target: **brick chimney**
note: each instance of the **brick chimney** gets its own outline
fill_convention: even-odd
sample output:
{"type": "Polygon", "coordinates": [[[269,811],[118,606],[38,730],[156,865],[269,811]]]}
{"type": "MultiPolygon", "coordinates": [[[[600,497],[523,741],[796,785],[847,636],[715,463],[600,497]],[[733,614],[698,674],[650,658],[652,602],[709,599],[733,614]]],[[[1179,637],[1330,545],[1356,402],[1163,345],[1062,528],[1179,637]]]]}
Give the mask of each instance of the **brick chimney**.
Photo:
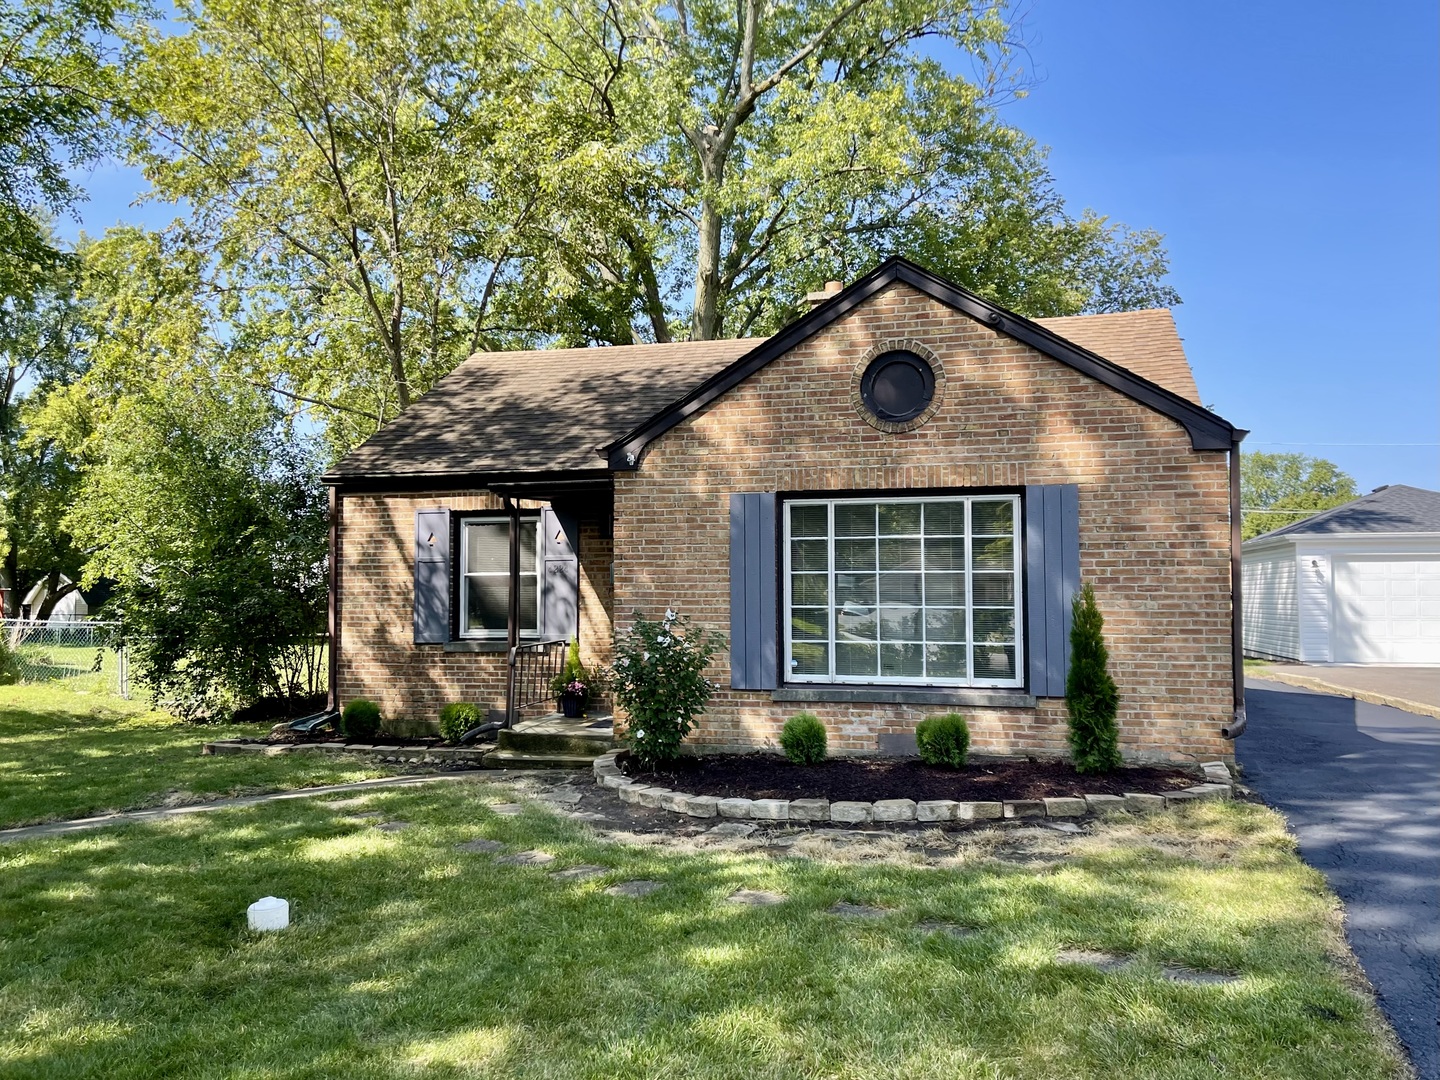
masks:
{"type": "Polygon", "coordinates": [[[841,292],[843,288],[843,283],[837,280],[826,281],[823,290],[807,293],[805,299],[808,305],[812,308],[817,307],[841,292]]]}

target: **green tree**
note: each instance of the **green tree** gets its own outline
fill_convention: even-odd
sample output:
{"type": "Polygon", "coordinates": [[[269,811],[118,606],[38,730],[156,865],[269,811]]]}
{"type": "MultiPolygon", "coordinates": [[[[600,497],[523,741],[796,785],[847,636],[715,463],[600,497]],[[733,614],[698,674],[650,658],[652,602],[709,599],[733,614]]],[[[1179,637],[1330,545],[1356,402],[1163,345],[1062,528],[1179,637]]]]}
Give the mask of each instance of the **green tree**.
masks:
{"type": "MultiPolygon", "coordinates": [[[[26,292],[0,300],[0,554],[4,554],[0,577],[7,588],[7,617],[18,617],[24,596],[41,580],[46,584],[45,599],[31,617],[46,619],[59,601],[78,587],[86,557],[62,523],[80,478],[76,462],[56,440],[30,429],[29,420],[51,391],[75,381],[83,369],[77,346],[78,321],[70,264],[61,261],[47,270],[32,269],[26,292]]],[[[42,233],[42,243],[51,246],[51,237],[42,233]]]]}
{"type": "Polygon", "coordinates": [[[201,283],[205,263],[193,251],[168,248],[163,236],[124,228],[83,249],[85,273],[79,290],[86,369],[78,379],[52,389],[33,421],[34,430],[59,443],[82,466],[82,476],[63,524],[91,554],[86,581],[104,576],[117,582],[114,599],[139,679],[177,713],[201,719],[265,697],[300,698],[322,687],[320,640],[325,618],[326,502],[318,475],[322,459],[266,391],[227,374],[222,354],[240,345],[221,341],[201,283]]]}
{"type": "Polygon", "coordinates": [[[23,0],[0,7],[0,298],[29,293],[32,274],[52,272],[63,257],[44,221],[44,212],[61,213],[84,196],[72,177],[73,170],[93,162],[110,146],[117,104],[113,34],[135,9],[123,0],[23,0]]]}
{"type": "Polygon", "coordinates": [[[1042,149],[998,119],[996,105],[1024,89],[1010,63],[1012,29],[1001,6],[960,0],[853,0],[839,5],[797,0],[776,4],[703,2],[685,5],[619,0],[603,7],[554,6],[549,19],[531,18],[536,65],[550,75],[551,97],[588,99],[612,143],[653,168],[629,170],[630,206],[647,214],[598,256],[614,279],[636,283],[635,306],[658,341],[680,332],[699,339],[767,332],[792,317],[806,288],[831,277],[851,278],[891,252],[906,253],[1031,316],[1175,303],[1175,293],[1160,282],[1168,267],[1156,234],[1128,231],[1093,214],[1071,217],[1055,189],[1042,149]],[[947,42],[977,70],[974,79],[957,74],[933,59],[935,42],[947,42]]]}
{"type": "Polygon", "coordinates": [[[1092,774],[1114,772],[1122,763],[1118,742],[1117,714],[1119,698],[1117,686],[1108,671],[1108,650],[1103,637],[1104,621],[1095,599],[1093,588],[1087,582],[1075,596],[1072,603],[1071,655],[1066,687],[1066,703],[1069,720],[1069,741],[1076,772],[1092,774]]]}
{"type": "Polygon", "coordinates": [[[1248,539],[1299,521],[1325,510],[1344,504],[1359,496],[1354,479],[1328,460],[1297,453],[1275,453],[1256,452],[1241,454],[1241,471],[1242,539],[1248,539]]]}

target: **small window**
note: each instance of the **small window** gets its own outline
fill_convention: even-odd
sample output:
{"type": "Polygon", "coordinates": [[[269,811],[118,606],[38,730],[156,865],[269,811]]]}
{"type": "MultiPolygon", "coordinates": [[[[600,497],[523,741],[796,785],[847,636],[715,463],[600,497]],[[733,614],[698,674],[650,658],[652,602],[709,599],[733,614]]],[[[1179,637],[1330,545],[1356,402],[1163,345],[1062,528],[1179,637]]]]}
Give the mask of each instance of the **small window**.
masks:
{"type": "Polygon", "coordinates": [[[785,505],[786,678],[793,682],[904,683],[922,685],[1021,686],[1020,499],[1015,495],[874,500],[796,500],[785,505]]]}
{"type": "MultiPolygon", "coordinates": [[[[461,523],[460,636],[466,638],[506,638],[508,629],[509,532],[507,518],[465,518],[461,523]]],[[[537,519],[522,519],[520,523],[520,633],[522,637],[538,637],[539,523],[537,519]]]]}
{"type": "Polygon", "coordinates": [[[923,414],[935,397],[935,372],[922,357],[910,351],[894,350],[877,355],[866,369],[861,379],[861,398],[865,405],[878,419],[891,423],[905,423],[923,414]]]}

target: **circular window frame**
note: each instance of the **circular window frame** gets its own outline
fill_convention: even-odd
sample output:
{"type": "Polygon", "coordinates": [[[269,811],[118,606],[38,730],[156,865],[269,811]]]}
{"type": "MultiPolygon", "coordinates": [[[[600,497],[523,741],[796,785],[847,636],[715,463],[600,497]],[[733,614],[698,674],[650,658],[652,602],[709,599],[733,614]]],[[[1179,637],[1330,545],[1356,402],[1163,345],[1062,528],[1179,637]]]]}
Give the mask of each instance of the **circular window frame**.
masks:
{"type": "Polygon", "coordinates": [[[871,426],[886,433],[897,434],[915,430],[927,423],[939,409],[943,401],[946,378],[943,365],[934,351],[922,343],[911,338],[878,342],[860,358],[853,369],[851,385],[851,401],[858,414],[871,426]],[[866,402],[863,388],[868,370],[874,361],[887,353],[906,353],[914,355],[928,367],[933,378],[933,390],[929,403],[914,417],[901,421],[889,420],[878,415],[866,402]]]}

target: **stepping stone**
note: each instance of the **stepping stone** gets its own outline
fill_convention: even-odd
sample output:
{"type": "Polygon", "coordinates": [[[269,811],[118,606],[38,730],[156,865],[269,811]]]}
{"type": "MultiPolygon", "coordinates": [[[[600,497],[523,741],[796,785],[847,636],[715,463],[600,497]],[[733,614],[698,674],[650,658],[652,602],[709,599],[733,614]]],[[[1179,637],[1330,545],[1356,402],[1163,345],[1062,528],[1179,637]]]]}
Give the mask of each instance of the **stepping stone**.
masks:
{"type": "Polygon", "coordinates": [[[604,875],[611,872],[611,868],[592,864],[582,864],[556,872],[552,875],[557,879],[571,881],[578,881],[604,875]]]}
{"type": "Polygon", "coordinates": [[[543,801],[565,806],[575,806],[581,801],[582,793],[573,789],[557,789],[542,795],[543,801]]]}
{"type": "Polygon", "coordinates": [[[605,814],[589,811],[575,811],[567,813],[567,816],[574,820],[589,822],[602,822],[606,820],[605,814]]]}
{"type": "Polygon", "coordinates": [[[1059,963],[1089,966],[1103,972],[1114,972],[1123,970],[1133,962],[1128,958],[1097,951],[1068,949],[1057,952],[1057,959],[1059,963]]]}
{"type": "Polygon", "coordinates": [[[828,913],[844,917],[861,918],[877,918],[890,914],[887,909],[871,906],[840,901],[827,908],[828,913]]]}
{"type": "Polygon", "coordinates": [[[367,805],[369,801],[369,796],[361,796],[331,801],[324,803],[327,808],[338,809],[348,809],[367,805]]]}
{"type": "Polygon", "coordinates": [[[979,931],[973,928],[967,927],[952,923],[932,920],[927,920],[916,924],[916,929],[924,933],[942,933],[957,938],[966,938],[975,936],[979,931]]]}
{"type": "Polygon", "coordinates": [[[1219,973],[1198,971],[1182,967],[1165,967],[1161,969],[1165,977],[1174,981],[1200,985],[1227,985],[1242,982],[1241,977],[1233,975],[1219,973]]]}
{"type": "Polygon", "coordinates": [[[727,822],[715,826],[708,830],[708,835],[723,838],[740,838],[747,837],[756,831],[758,826],[750,823],[740,822],[727,822]]]}
{"type": "Polygon", "coordinates": [[[499,865],[534,866],[543,866],[555,861],[555,857],[549,853],[536,849],[530,850],[499,858],[494,861],[499,865]]]}
{"type": "Polygon", "coordinates": [[[1070,822],[1058,821],[1046,821],[1043,826],[1048,829],[1068,834],[1082,834],[1085,830],[1080,826],[1070,822]]]}
{"type": "Polygon", "coordinates": [[[787,899],[784,895],[764,890],[741,889],[727,897],[727,902],[751,906],[770,906],[782,903],[787,899]]]}
{"type": "Polygon", "coordinates": [[[388,832],[397,832],[405,830],[411,827],[411,823],[404,821],[390,821],[383,822],[375,826],[378,830],[388,832]]]}
{"type": "Polygon", "coordinates": [[[473,853],[491,853],[505,849],[505,844],[492,840],[480,838],[456,845],[457,850],[473,853]]]}
{"type": "Polygon", "coordinates": [[[525,808],[525,804],[521,803],[503,803],[499,804],[493,804],[488,807],[494,813],[503,816],[515,816],[521,814],[525,808]]]}
{"type": "Polygon", "coordinates": [[[650,880],[637,880],[620,883],[604,890],[608,895],[634,898],[638,898],[647,896],[663,887],[662,883],[650,880]]]}

